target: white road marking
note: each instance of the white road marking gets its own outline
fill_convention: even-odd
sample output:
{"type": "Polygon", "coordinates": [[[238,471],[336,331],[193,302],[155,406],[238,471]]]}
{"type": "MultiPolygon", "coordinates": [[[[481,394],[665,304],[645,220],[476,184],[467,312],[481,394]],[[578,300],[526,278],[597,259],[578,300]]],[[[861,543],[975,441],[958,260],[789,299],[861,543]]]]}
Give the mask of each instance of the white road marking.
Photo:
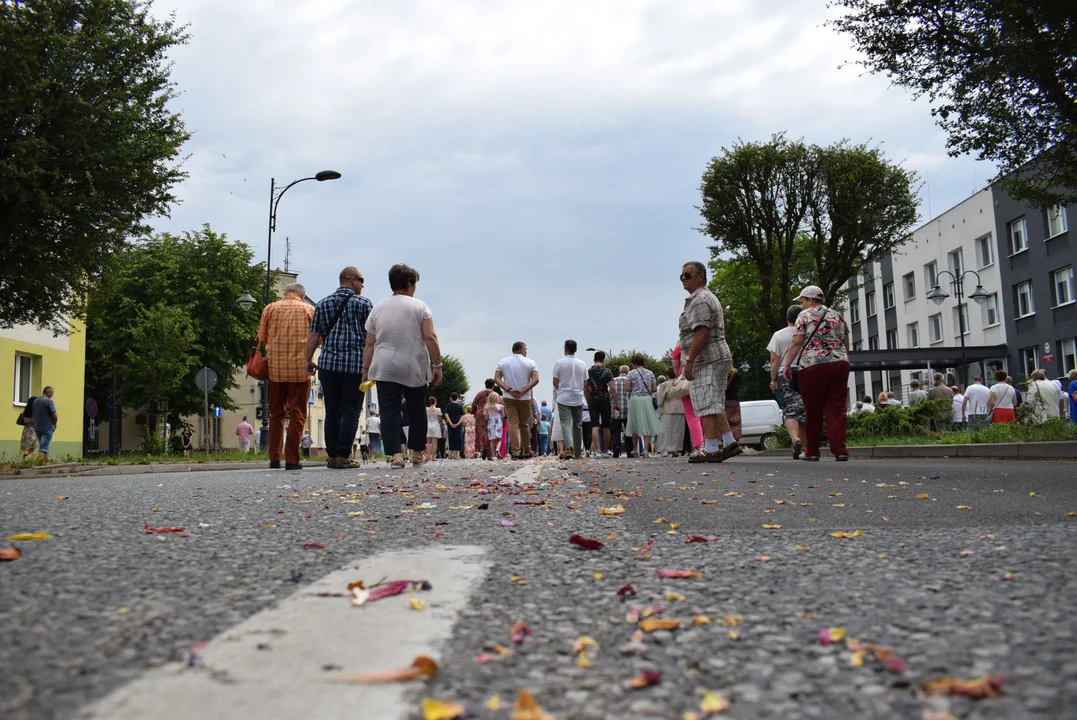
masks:
{"type": "Polygon", "coordinates": [[[372,686],[328,683],[324,666],[335,666],[346,671],[373,672],[410,665],[417,655],[428,655],[440,663],[442,646],[450,637],[456,617],[487,572],[486,548],[475,546],[446,546],[380,554],[351,564],[324,577],[270,609],[264,610],[213,639],[198,654],[200,661],[196,667],[174,663],[158,668],[83,709],[77,716],[81,720],[236,720],[244,717],[283,720],[400,720],[415,712],[416,706],[405,698],[422,682],[372,686]],[[430,580],[433,589],[419,594],[427,604],[426,611],[411,610],[405,594],[359,607],[352,607],[349,597],[318,597],[318,593],[347,593],[346,584],[361,579],[371,584],[383,579],[430,580]]]}
{"type": "Polygon", "coordinates": [[[505,478],[505,482],[523,485],[530,485],[534,484],[543,469],[543,465],[536,463],[528,463],[505,478]]]}

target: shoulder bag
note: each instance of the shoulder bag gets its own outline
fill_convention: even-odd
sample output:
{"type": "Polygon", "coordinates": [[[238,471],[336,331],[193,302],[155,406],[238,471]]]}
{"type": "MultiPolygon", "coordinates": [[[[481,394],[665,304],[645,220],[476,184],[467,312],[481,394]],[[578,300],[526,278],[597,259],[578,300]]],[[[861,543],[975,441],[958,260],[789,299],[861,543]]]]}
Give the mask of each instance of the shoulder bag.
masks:
{"type": "Polygon", "coordinates": [[[824,307],[824,311],[819,317],[813,329],[799,351],[790,369],[790,386],[796,392],[800,392],[798,377],[799,365],[800,358],[818,329],[822,321],[826,316],[830,309],[824,307]]]}
{"type": "Polygon", "coordinates": [[[691,381],[685,378],[683,374],[678,376],[671,381],[667,391],[668,396],[675,399],[680,399],[690,395],[691,385],[691,381]]]}

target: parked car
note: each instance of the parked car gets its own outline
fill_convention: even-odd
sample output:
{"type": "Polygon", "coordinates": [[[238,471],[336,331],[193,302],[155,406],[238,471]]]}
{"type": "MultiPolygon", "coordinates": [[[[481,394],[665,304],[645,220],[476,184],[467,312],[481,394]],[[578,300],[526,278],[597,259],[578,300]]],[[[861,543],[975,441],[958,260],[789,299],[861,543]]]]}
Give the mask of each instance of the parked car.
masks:
{"type": "Polygon", "coordinates": [[[754,446],[760,450],[765,450],[771,442],[775,430],[782,425],[782,412],[776,400],[760,400],[758,401],[740,401],[742,428],[741,444],[747,446],[754,446]]]}

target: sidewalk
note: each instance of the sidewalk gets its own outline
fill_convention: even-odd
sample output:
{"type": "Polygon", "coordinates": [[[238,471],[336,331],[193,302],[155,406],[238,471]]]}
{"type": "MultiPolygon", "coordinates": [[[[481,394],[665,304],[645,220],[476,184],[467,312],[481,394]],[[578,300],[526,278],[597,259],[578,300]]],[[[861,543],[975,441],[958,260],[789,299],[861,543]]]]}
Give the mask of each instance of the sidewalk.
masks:
{"type": "Polygon", "coordinates": [[[0,480],[11,479],[27,479],[43,477],[76,477],[191,472],[242,469],[268,469],[268,460],[256,461],[222,461],[151,463],[141,464],[133,463],[112,465],[105,463],[58,463],[45,466],[23,468],[11,471],[0,472],[0,480]]]}
{"type": "MultiPolygon", "coordinates": [[[[849,446],[850,457],[857,458],[923,458],[956,457],[998,458],[1009,459],[1026,458],[1049,459],[1077,459],[1077,441],[1056,441],[1054,442],[1020,443],[996,443],[941,445],[849,446]]],[[[792,452],[788,449],[777,449],[760,452],[756,455],[768,457],[787,457],[792,452]]]]}

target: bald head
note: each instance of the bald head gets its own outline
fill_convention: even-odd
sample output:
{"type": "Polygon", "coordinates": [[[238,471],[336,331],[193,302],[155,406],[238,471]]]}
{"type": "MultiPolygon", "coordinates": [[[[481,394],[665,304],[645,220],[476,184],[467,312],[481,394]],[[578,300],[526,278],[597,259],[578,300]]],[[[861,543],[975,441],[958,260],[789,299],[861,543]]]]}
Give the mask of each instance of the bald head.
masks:
{"type": "Polygon", "coordinates": [[[346,287],[351,289],[357,293],[361,293],[364,286],[364,278],[361,272],[356,268],[352,266],[348,266],[341,271],[339,277],[340,287],[346,287]]]}
{"type": "Polygon", "coordinates": [[[353,278],[360,275],[360,274],[357,268],[350,266],[340,271],[339,278],[340,284],[344,285],[353,278]]]}

